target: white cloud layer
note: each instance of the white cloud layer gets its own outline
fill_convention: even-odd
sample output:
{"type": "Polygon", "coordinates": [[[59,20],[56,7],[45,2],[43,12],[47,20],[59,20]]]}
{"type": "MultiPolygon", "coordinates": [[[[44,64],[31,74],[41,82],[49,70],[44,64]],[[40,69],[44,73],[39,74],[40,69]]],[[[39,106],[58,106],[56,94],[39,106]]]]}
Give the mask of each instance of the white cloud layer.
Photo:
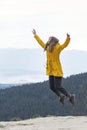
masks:
{"type": "Polygon", "coordinates": [[[33,38],[32,32],[32,28],[34,28],[36,29],[38,34],[39,34],[45,42],[50,35],[54,35],[58,37],[60,40],[60,42],[63,42],[65,39],[67,31],[71,36],[71,42],[69,46],[69,49],[76,49],[87,50],[87,44],[86,46],[87,40],[87,13],[86,0],[39,0],[0,0],[0,48],[12,48],[26,48],[39,47],[36,43],[36,42],[33,38]]]}

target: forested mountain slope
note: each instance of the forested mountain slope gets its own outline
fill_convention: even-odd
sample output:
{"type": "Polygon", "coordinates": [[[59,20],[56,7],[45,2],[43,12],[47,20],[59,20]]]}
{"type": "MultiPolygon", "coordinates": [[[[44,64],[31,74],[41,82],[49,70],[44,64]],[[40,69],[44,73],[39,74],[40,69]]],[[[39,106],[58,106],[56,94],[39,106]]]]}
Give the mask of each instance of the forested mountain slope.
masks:
{"type": "Polygon", "coordinates": [[[65,101],[65,106],[62,106],[59,101],[57,96],[49,89],[49,86],[48,81],[44,81],[44,82],[28,84],[20,86],[14,86],[10,88],[2,89],[0,89],[0,120],[10,120],[15,117],[18,118],[16,117],[23,119],[31,118],[35,116],[39,116],[56,115],[87,115],[87,73],[83,73],[81,74],[73,75],[69,77],[63,79],[63,83],[62,85],[70,92],[75,94],[76,102],[74,107],[70,104],[68,100],[65,101]]]}

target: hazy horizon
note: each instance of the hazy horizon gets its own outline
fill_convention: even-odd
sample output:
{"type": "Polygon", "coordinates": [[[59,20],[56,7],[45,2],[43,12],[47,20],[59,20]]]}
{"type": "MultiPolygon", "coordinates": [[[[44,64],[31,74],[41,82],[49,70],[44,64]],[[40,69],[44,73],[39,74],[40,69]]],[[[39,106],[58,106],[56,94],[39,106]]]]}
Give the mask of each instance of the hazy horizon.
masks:
{"type": "MultiPolygon", "coordinates": [[[[0,49],[0,83],[24,83],[39,82],[43,81],[48,80],[48,76],[46,76],[45,67],[46,69],[46,57],[45,53],[42,48],[36,49],[13,49],[9,48],[11,49],[0,49]]],[[[70,75],[82,73],[87,71],[87,63],[85,59],[86,59],[87,55],[87,51],[75,50],[66,50],[62,52],[60,58],[61,58],[62,66],[64,73],[64,77],[70,76],[70,75]]]]}

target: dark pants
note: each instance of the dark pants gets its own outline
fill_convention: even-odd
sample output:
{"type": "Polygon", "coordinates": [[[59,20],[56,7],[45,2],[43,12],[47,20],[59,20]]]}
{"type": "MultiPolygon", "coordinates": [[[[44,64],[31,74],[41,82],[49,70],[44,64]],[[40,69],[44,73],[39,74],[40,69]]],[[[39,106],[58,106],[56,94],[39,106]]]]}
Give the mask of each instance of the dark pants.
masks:
{"type": "Polygon", "coordinates": [[[62,77],[49,76],[49,82],[50,88],[55,94],[56,92],[56,95],[60,97],[61,95],[62,94],[68,97],[70,97],[70,93],[69,95],[68,92],[61,86],[62,78],[62,77]]]}

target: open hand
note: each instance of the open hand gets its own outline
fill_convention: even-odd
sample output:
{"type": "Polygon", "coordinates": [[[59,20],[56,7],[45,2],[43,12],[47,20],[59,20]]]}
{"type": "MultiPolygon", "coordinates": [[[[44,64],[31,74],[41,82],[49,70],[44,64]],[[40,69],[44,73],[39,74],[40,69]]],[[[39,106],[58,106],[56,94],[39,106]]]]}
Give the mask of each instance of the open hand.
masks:
{"type": "Polygon", "coordinates": [[[70,36],[67,32],[67,38],[70,38],[70,36]]]}
{"type": "Polygon", "coordinates": [[[32,32],[35,36],[36,33],[36,30],[34,29],[33,28],[32,32]]]}

